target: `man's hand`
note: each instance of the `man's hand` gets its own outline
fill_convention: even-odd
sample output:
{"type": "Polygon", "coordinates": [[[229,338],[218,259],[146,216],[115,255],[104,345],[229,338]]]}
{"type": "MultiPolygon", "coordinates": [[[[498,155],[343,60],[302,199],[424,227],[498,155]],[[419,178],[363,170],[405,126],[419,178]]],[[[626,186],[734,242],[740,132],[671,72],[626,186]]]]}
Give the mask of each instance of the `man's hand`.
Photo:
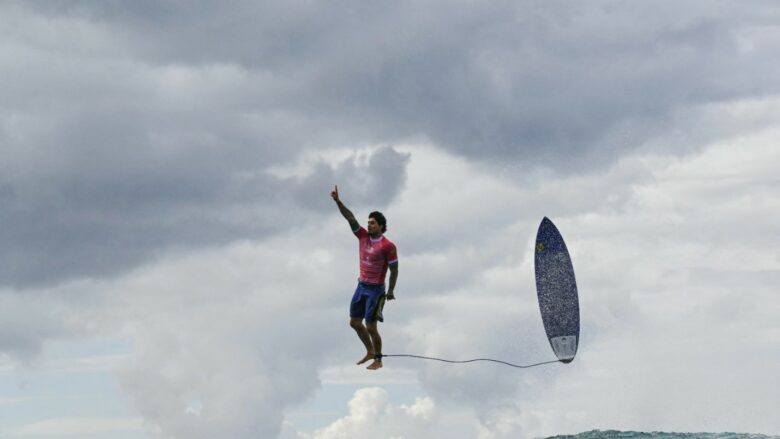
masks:
{"type": "Polygon", "coordinates": [[[393,292],[391,292],[386,295],[386,299],[389,301],[391,300],[395,300],[395,296],[393,292]]]}
{"type": "Polygon", "coordinates": [[[339,200],[339,198],[338,189],[337,184],[334,189],[331,193],[331,197],[335,200],[334,201],[338,202],[339,200]]]}

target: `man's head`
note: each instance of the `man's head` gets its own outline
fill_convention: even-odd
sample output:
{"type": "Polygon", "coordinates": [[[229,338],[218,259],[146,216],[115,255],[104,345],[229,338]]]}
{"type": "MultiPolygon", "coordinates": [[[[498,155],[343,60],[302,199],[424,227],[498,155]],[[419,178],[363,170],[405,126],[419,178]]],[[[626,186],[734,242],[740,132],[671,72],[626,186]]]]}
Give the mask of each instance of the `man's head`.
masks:
{"type": "Polygon", "coordinates": [[[382,213],[377,211],[369,213],[368,228],[369,235],[376,236],[387,231],[386,223],[386,219],[382,213]]]}

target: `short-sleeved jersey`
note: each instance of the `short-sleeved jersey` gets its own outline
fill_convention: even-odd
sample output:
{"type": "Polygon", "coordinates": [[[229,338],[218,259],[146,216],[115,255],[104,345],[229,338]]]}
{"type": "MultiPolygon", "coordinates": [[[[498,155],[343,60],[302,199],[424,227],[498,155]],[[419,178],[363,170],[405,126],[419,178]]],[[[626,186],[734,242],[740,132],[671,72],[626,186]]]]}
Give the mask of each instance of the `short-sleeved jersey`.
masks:
{"type": "Polygon", "coordinates": [[[376,284],[384,284],[387,271],[390,264],[397,263],[398,260],[396,247],[390,240],[383,236],[375,239],[370,237],[366,229],[362,227],[353,232],[359,240],[360,274],[360,280],[367,283],[376,284]]]}

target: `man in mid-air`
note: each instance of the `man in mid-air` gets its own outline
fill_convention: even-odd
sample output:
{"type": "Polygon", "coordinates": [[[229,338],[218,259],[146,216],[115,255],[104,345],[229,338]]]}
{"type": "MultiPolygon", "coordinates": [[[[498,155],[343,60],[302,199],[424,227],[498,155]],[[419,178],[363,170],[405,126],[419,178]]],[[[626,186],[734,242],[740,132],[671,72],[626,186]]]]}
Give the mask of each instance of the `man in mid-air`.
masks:
{"type": "Polygon", "coordinates": [[[385,300],[395,300],[394,290],[398,274],[398,259],[395,245],[383,235],[386,230],[386,220],[383,214],[377,211],[370,212],[366,229],[360,226],[351,211],[340,201],[337,187],[330,193],[341,213],[349,223],[354,234],[359,240],[360,274],[357,286],[350,305],[350,325],[356,332],[366,349],[366,354],[357,364],[363,364],[372,359],[374,360],[366,369],[376,370],[382,367],[382,341],[376,324],[383,321],[382,312],[385,300]],[[391,273],[387,293],[385,294],[385,279],[388,267],[391,273]]]}

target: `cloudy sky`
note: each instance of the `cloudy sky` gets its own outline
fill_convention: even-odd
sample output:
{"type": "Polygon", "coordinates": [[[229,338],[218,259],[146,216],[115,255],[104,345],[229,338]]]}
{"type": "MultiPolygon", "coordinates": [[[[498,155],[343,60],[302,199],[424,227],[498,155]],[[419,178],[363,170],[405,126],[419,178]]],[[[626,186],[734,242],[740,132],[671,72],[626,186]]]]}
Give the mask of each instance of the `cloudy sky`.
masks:
{"type": "Polygon", "coordinates": [[[780,5],[771,1],[729,2],[332,1],[19,1],[0,2],[0,438],[237,438],[319,439],[353,437],[517,438],[580,432],[595,429],[780,433],[780,384],[780,222],[780,5]],[[388,358],[379,373],[354,366],[363,348],[346,322],[357,271],[357,243],[328,195],[337,183],[343,200],[363,222],[371,209],[384,211],[401,259],[396,301],[387,305],[382,330],[386,352],[461,358],[490,357],[526,364],[553,359],[539,316],[533,280],[533,246],[536,229],[544,215],[555,221],[571,250],[580,292],[583,333],[576,361],[521,371],[489,363],[461,365],[388,358]]]}

